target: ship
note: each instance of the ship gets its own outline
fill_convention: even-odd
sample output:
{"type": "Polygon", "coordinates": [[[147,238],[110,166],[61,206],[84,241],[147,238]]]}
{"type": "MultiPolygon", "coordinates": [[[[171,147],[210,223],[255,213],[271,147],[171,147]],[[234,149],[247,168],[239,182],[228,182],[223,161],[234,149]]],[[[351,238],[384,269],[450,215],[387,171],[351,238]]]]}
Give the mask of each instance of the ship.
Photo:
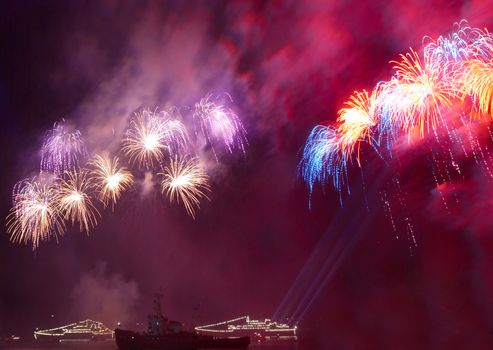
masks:
{"type": "Polygon", "coordinates": [[[296,339],[297,326],[292,327],[287,324],[277,322],[270,319],[258,320],[251,319],[249,316],[243,316],[234,319],[207,325],[195,327],[195,329],[198,333],[206,335],[221,335],[230,337],[233,336],[247,336],[258,339],[296,339]]]}
{"type": "Polygon", "coordinates": [[[163,316],[161,309],[161,302],[162,294],[158,293],[154,300],[154,312],[148,316],[148,327],[147,332],[141,333],[130,330],[125,330],[117,328],[114,332],[117,346],[121,350],[144,350],[148,349],[171,350],[219,349],[234,349],[247,348],[251,342],[249,336],[233,337],[218,337],[210,335],[199,334],[194,331],[187,331],[181,322],[170,320],[163,316]]]}
{"type": "Polygon", "coordinates": [[[108,328],[101,322],[88,319],[86,320],[66,325],[55,328],[43,330],[36,330],[34,333],[34,338],[40,342],[52,342],[75,341],[88,341],[111,340],[114,338],[114,331],[108,328]]]}

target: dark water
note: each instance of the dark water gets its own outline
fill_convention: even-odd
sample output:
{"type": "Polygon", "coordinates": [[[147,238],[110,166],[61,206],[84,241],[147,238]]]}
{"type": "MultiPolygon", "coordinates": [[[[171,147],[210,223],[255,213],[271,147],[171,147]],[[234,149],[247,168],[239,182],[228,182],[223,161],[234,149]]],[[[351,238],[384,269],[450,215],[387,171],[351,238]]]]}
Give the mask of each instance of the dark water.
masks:
{"type": "MultiPolygon", "coordinates": [[[[54,345],[42,345],[34,343],[5,344],[0,346],[1,349],[12,350],[118,350],[116,344],[111,341],[106,342],[66,342],[54,345]]],[[[294,340],[271,340],[273,341],[252,342],[248,348],[251,350],[309,350],[305,347],[299,346],[298,342],[294,340]]]]}

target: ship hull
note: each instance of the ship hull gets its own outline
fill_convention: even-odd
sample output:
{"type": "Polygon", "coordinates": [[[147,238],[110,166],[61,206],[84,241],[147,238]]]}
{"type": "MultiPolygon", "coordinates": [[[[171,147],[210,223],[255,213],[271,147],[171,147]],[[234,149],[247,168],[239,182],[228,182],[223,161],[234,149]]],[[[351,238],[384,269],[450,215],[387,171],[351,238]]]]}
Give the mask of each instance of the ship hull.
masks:
{"type": "Polygon", "coordinates": [[[71,333],[73,334],[57,335],[52,336],[50,335],[41,335],[37,334],[35,340],[39,343],[57,343],[67,341],[85,341],[89,342],[94,341],[102,341],[113,340],[113,337],[108,335],[96,335],[88,334],[80,333],[82,334],[77,334],[71,333]]]}
{"type": "Polygon", "coordinates": [[[171,350],[193,350],[198,349],[227,348],[247,348],[250,342],[250,337],[230,338],[217,338],[185,332],[169,335],[159,336],[155,336],[144,334],[140,334],[133,331],[116,329],[115,332],[115,338],[117,345],[120,350],[144,350],[148,349],[171,350]]]}
{"type": "MultiPolygon", "coordinates": [[[[232,331],[224,331],[220,333],[226,337],[250,337],[252,338],[257,337],[269,339],[269,338],[276,339],[292,339],[296,338],[296,333],[292,331],[291,332],[287,332],[272,330],[265,330],[261,329],[257,330],[244,330],[236,329],[232,331]]],[[[218,331],[213,331],[201,330],[196,332],[200,334],[212,336],[218,334],[218,331]]]]}

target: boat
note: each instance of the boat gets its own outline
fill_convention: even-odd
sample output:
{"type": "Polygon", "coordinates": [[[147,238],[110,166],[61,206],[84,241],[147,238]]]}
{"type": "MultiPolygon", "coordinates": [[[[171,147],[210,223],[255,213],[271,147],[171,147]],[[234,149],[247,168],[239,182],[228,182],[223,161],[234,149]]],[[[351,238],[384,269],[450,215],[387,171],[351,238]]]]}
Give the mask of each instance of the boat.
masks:
{"type": "Polygon", "coordinates": [[[0,348],[5,347],[8,345],[11,345],[16,344],[21,342],[21,337],[16,335],[10,334],[12,335],[7,335],[0,337],[0,348]]]}
{"type": "Polygon", "coordinates": [[[183,323],[171,320],[163,316],[161,309],[161,302],[162,294],[158,293],[154,301],[154,313],[148,316],[148,330],[144,333],[117,328],[114,332],[117,345],[120,350],[144,350],[148,349],[171,350],[219,349],[232,349],[247,348],[250,343],[250,337],[246,336],[238,337],[218,337],[210,335],[199,334],[194,331],[189,331],[185,330],[183,323]]]}
{"type": "Polygon", "coordinates": [[[249,336],[258,339],[296,339],[297,326],[290,326],[286,324],[274,321],[270,319],[259,320],[251,319],[250,316],[244,316],[234,319],[207,325],[195,327],[195,329],[198,333],[208,335],[219,335],[231,337],[234,336],[249,336]]]}
{"type": "Polygon", "coordinates": [[[114,334],[113,330],[109,329],[101,322],[90,320],[90,319],[85,320],[51,329],[39,330],[34,331],[34,338],[39,342],[52,342],[75,341],[89,341],[112,340],[114,334]]]}

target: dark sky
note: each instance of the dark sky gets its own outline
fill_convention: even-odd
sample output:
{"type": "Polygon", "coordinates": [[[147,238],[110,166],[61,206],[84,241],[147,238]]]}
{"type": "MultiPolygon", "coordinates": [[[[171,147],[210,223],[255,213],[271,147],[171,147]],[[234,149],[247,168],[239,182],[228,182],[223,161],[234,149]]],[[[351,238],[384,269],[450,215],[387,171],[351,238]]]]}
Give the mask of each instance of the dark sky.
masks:
{"type": "MultiPolygon", "coordinates": [[[[341,220],[337,234],[350,236],[349,227],[354,228],[357,239],[300,325],[315,342],[338,349],[484,349],[493,347],[493,229],[489,223],[493,208],[489,195],[493,190],[473,171],[463,185],[464,204],[454,218],[447,218],[437,207],[431,188],[421,176],[426,165],[404,167],[402,173],[410,206],[396,209],[396,218],[412,217],[417,246],[404,231],[395,233],[385,216],[378,195],[367,196],[372,217],[359,226],[347,226],[358,216],[347,208],[342,216],[338,193],[331,188],[316,187],[309,211],[307,190],[296,174],[302,145],[314,124],[335,119],[338,108],[354,89],[369,89],[392,74],[389,62],[410,47],[419,49],[424,35],[436,36],[449,32],[455,22],[465,17],[472,26],[493,28],[493,3],[489,1],[406,0],[398,1],[302,1],[268,2],[188,1],[3,1],[0,8],[0,104],[1,127],[0,216],[6,217],[10,208],[12,187],[18,180],[35,175],[39,168],[39,152],[44,132],[62,117],[71,120],[81,130],[91,151],[106,149],[115,151],[120,144],[109,136],[124,127],[130,115],[141,107],[190,106],[210,91],[228,91],[248,133],[249,145],[245,155],[224,156],[219,165],[211,165],[212,187],[211,203],[204,202],[195,222],[179,207],[169,204],[159,195],[142,198],[136,192],[125,195],[114,211],[106,210],[89,237],[72,227],[60,241],[44,242],[34,254],[29,246],[12,245],[6,232],[0,236],[0,333],[29,332],[35,327],[54,326],[87,316],[107,322],[144,320],[154,291],[162,287],[166,314],[189,324],[194,306],[200,302],[199,322],[218,321],[247,314],[257,318],[271,317],[332,220],[341,220]]],[[[358,177],[353,175],[356,191],[346,202],[364,203],[358,177]]],[[[326,255],[331,255],[332,242],[323,248],[326,255]]],[[[369,173],[379,173],[379,165],[369,173]]]]}

